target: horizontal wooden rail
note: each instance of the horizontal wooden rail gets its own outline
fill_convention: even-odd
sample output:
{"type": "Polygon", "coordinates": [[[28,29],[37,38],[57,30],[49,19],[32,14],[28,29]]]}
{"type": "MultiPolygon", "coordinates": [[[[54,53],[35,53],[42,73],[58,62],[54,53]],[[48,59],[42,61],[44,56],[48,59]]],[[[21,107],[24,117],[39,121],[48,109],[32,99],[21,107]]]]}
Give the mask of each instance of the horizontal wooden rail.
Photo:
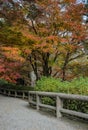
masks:
{"type": "Polygon", "coordinates": [[[0,88],[0,94],[3,94],[8,96],[21,98],[26,99],[28,99],[28,91],[21,90],[7,89],[0,88]]]}
{"type": "Polygon", "coordinates": [[[63,99],[68,100],[68,99],[71,100],[75,100],[84,102],[88,102],[88,96],[77,95],[71,94],[58,93],[48,92],[31,91],[30,91],[28,95],[29,98],[28,99],[30,105],[32,104],[36,106],[37,110],[41,109],[39,108],[41,107],[51,109],[56,111],[56,115],[57,117],[61,117],[62,115],[62,113],[68,114],[73,116],[80,117],[86,119],[88,119],[88,114],[84,113],[71,110],[65,109],[63,107],[63,99]],[[50,97],[55,99],[56,104],[55,106],[49,105],[46,104],[41,102],[41,97],[50,97]],[[34,100],[32,99],[35,98],[34,100]]]}
{"type": "Polygon", "coordinates": [[[71,115],[82,118],[88,119],[88,114],[82,113],[83,112],[78,112],[70,110],[65,109],[61,108],[63,109],[60,109],[60,113],[61,112],[71,115]]]}

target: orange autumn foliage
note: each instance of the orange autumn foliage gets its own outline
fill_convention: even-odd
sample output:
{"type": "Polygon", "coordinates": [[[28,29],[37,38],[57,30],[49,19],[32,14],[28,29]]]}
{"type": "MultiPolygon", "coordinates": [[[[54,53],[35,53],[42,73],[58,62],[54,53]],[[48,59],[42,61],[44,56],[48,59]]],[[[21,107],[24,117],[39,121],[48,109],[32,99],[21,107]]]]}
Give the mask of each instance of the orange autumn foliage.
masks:
{"type": "Polygon", "coordinates": [[[20,78],[21,76],[19,73],[19,67],[20,69],[22,62],[25,60],[20,56],[19,56],[18,52],[19,52],[18,48],[6,47],[1,47],[0,50],[1,51],[0,54],[0,78],[3,79],[4,79],[10,82],[14,82],[15,83],[17,78],[20,78]]]}

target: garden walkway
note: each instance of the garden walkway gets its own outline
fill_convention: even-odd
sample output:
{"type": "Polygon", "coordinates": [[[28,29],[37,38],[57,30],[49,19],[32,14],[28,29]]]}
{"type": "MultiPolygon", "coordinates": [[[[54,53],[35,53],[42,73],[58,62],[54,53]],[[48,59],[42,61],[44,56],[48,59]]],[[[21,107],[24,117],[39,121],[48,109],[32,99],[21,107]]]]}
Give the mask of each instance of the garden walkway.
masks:
{"type": "Polygon", "coordinates": [[[87,123],[85,123],[77,121],[73,120],[75,121],[66,118],[62,118],[58,119],[52,116],[48,115],[44,115],[44,113],[37,112],[36,110],[30,108],[28,102],[21,99],[14,98],[10,97],[7,97],[0,95],[0,130],[88,130],[88,126],[87,123]]]}

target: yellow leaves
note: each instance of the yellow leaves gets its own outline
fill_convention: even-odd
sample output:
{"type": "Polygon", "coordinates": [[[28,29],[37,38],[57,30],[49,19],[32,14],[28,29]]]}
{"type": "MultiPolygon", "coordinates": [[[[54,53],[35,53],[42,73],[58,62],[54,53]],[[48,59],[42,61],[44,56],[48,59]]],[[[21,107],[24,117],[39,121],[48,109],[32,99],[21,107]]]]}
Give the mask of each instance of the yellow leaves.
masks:
{"type": "Polygon", "coordinates": [[[71,53],[77,50],[78,46],[70,44],[66,44],[65,47],[65,49],[71,53]]]}
{"type": "Polygon", "coordinates": [[[21,31],[23,35],[24,36],[28,39],[32,41],[36,41],[35,42],[39,39],[38,38],[37,36],[30,33],[28,29],[24,28],[24,30],[21,30],[21,31]]]}
{"type": "Polygon", "coordinates": [[[35,0],[37,3],[39,5],[43,8],[47,7],[47,3],[49,6],[52,2],[52,0],[35,0]]]}
{"type": "Polygon", "coordinates": [[[69,46],[68,44],[69,51],[72,52],[76,51],[79,47],[75,45],[70,44],[69,46]]]}
{"type": "Polygon", "coordinates": [[[19,49],[14,47],[0,47],[1,50],[3,55],[7,57],[7,59],[18,61],[23,62],[24,60],[25,59],[21,57],[20,53],[21,53],[19,49]]]}
{"type": "Polygon", "coordinates": [[[51,45],[46,43],[47,42],[43,41],[40,43],[35,45],[35,49],[37,49],[41,51],[42,52],[51,52],[51,45]]]}
{"type": "Polygon", "coordinates": [[[66,55],[68,53],[66,52],[73,53],[80,47],[72,44],[67,43],[63,44],[61,43],[59,46],[58,50],[60,50],[58,51],[62,53],[60,54],[66,55]]]}
{"type": "Polygon", "coordinates": [[[55,42],[53,41],[58,41],[58,36],[51,35],[45,38],[47,39],[45,40],[52,41],[55,42]]]}
{"type": "Polygon", "coordinates": [[[63,53],[61,54],[66,54],[67,50],[66,51],[65,46],[59,46],[59,52],[63,53]]]}
{"type": "Polygon", "coordinates": [[[45,28],[41,27],[43,28],[39,27],[38,26],[38,31],[40,36],[48,36],[46,35],[50,32],[49,31],[48,29],[44,27],[45,28]]]}
{"type": "Polygon", "coordinates": [[[35,43],[34,47],[32,48],[36,50],[36,49],[41,51],[42,52],[46,52],[44,53],[48,52],[53,53],[55,50],[57,46],[58,42],[58,37],[56,36],[50,35],[52,36],[45,37],[41,37],[39,41],[35,43]]]}

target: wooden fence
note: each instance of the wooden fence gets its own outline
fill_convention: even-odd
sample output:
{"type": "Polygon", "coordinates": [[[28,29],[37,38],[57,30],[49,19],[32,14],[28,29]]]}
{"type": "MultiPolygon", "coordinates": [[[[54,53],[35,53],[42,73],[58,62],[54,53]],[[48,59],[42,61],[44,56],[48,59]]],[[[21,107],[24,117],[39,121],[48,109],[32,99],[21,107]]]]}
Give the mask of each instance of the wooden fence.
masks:
{"type": "Polygon", "coordinates": [[[3,94],[8,96],[21,98],[26,99],[28,99],[28,91],[20,90],[6,89],[0,88],[0,94],[3,94]]]}
{"type": "Polygon", "coordinates": [[[41,107],[51,109],[55,111],[56,112],[56,116],[59,117],[60,117],[64,114],[61,113],[63,113],[74,116],[86,119],[88,120],[88,114],[84,113],[71,110],[70,110],[63,108],[64,102],[63,104],[63,100],[74,100],[78,101],[87,102],[88,104],[88,96],[75,95],[71,94],[56,93],[50,92],[43,92],[35,91],[31,91],[27,92],[29,91],[20,90],[6,89],[0,88],[0,94],[2,94],[8,96],[21,98],[26,99],[28,99],[29,104],[31,105],[31,104],[37,107],[36,108],[38,111],[41,107]],[[49,97],[53,99],[53,97],[56,103],[55,103],[56,105],[55,106],[51,105],[48,105],[42,102],[41,98],[45,98],[43,97],[49,97]]]}
{"type": "Polygon", "coordinates": [[[41,107],[50,109],[55,110],[56,114],[57,117],[61,117],[62,115],[62,113],[78,117],[83,118],[88,120],[88,114],[84,113],[71,110],[65,109],[63,107],[63,100],[70,100],[68,99],[73,100],[87,102],[88,104],[88,96],[75,95],[71,94],[56,93],[48,92],[42,92],[34,91],[30,91],[28,95],[29,98],[28,99],[30,105],[33,104],[31,105],[35,105],[37,110],[39,110],[41,107]],[[46,104],[41,101],[41,97],[42,99],[43,97],[47,97],[54,98],[56,103],[56,104],[55,106],[49,105],[46,104]]]}

